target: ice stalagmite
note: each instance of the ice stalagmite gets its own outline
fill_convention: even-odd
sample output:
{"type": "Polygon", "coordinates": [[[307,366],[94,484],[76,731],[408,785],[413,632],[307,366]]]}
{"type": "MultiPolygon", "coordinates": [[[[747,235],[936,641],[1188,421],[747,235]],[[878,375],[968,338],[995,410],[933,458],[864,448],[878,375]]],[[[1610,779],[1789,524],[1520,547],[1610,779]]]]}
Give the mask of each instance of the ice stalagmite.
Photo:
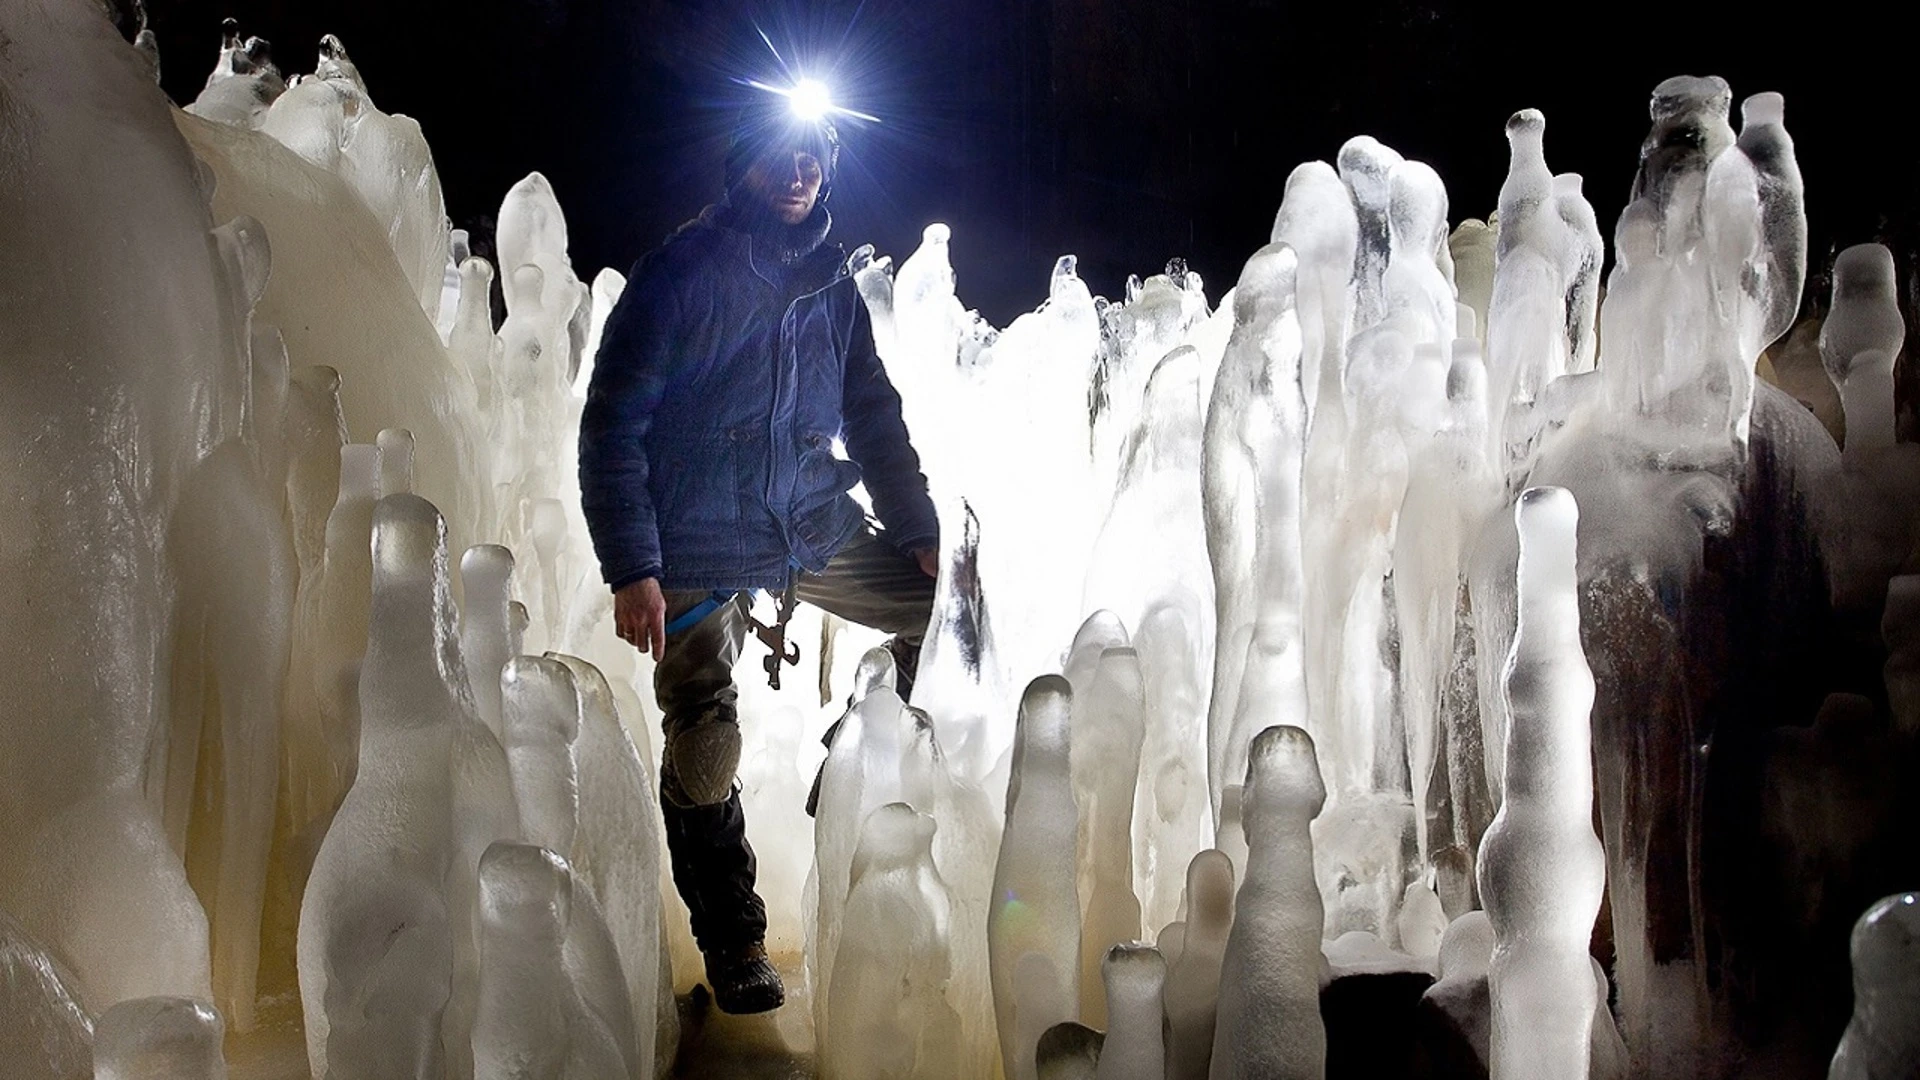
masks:
{"type": "Polygon", "coordinates": [[[1571,236],[1554,203],[1554,182],[1543,153],[1545,118],[1538,110],[1529,109],[1516,113],[1506,124],[1511,164],[1500,194],[1500,219],[1493,290],[1488,313],[1487,351],[1490,451],[1503,470],[1516,433],[1524,431],[1507,422],[1512,408],[1532,404],[1553,380],[1569,370],[1567,287],[1562,275],[1571,236]]]}
{"type": "Polygon", "coordinates": [[[1452,285],[1438,260],[1446,250],[1448,199],[1443,181],[1431,167],[1420,161],[1401,161],[1389,173],[1388,225],[1390,256],[1383,282],[1386,316],[1418,344],[1449,345],[1456,337],[1457,303],[1452,285]]]}
{"type": "Polygon", "coordinates": [[[1587,947],[1605,883],[1605,859],[1593,830],[1589,718],[1595,687],[1581,645],[1575,570],[1575,533],[1578,511],[1571,493],[1555,488],[1531,488],[1522,495],[1514,512],[1520,539],[1517,630],[1506,666],[1505,688],[1510,710],[1503,803],[1482,842],[1478,868],[1480,889],[1497,938],[1489,976],[1493,1011],[1489,1066],[1494,1079],[1577,1080],[1587,1075],[1595,997],[1587,947]]]}
{"type": "Polygon", "coordinates": [[[0,68],[6,102],[0,150],[0,218],[7,226],[0,252],[0,459],[10,463],[0,473],[0,580],[0,650],[19,659],[0,710],[0,906],[67,965],[86,1004],[97,1012],[125,998],[161,995],[210,996],[207,921],[151,801],[165,772],[147,762],[156,727],[166,721],[166,664],[172,645],[164,536],[181,486],[206,449],[236,435],[246,336],[240,315],[227,309],[225,271],[215,257],[206,196],[146,64],[93,5],[62,0],[20,0],[0,9],[7,41],[0,68]]]}
{"type": "MultiPolygon", "coordinates": [[[[1451,666],[1461,526],[1458,519],[1475,507],[1470,486],[1479,447],[1467,448],[1468,460],[1445,441],[1455,423],[1448,395],[1451,350],[1457,335],[1457,302],[1435,255],[1446,248],[1447,196],[1439,176],[1421,162],[1407,161],[1395,166],[1391,176],[1390,232],[1392,255],[1387,274],[1388,323],[1414,344],[1414,358],[1400,382],[1398,420],[1406,447],[1408,479],[1393,531],[1393,593],[1400,639],[1401,713],[1419,855],[1428,851],[1427,808],[1440,734],[1443,683],[1451,666]]],[[[1374,754],[1398,755],[1400,747],[1385,739],[1374,754]]]]}
{"type": "Polygon", "coordinates": [[[1831,1063],[1828,1080],[1876,1080],[1913,1077],[1920,1068],[1920,894],[1909,892],[1889,896],[1873,904],[1855,923],[1850,946],[1853,969],[1854,1010],[1831,1063]]]}
{"type": "MultiPolygon", "coordinates": [[[[170,527],[168,541],[177,585],[167,800],[169,829],[184,841],[189,876],[206,902],[211,926],[215,1000],[237,1031],[253,1027],[263,903],[278,781],[283,704],[297,572],[286,506],[287,474],[282,430],[288,381],[286,358],[277,333],[256,331],[250,344],[251,392],[238,436],[215,447],[189,475],[170,527]],[[218,745],[218,777],[195,794],[203,750],[218,745]]],[[[268,255],[259,224],[243,219],[216,230],[217,243],[231,262],[235,304],[245,311],[259,297],[268,255]]]]}
{"type": "MultiPolygon", "coordinates": [[[[1195,855],[1187,872],[1186,918],[1177,955],[1169,954],[1164,989],[1164,1011],[1167,1031],[1166,1072],[1167,1080],[1206,1080],[1209,1073],[1221,974],[1233,919],[1235,869],[1225,853],[1210,848],[1195,855]]],[[[1163,936],[1161,952],[1169,952],[1163,936]]]]}
{"type": "Polygon", "coordinates": [[[1742,124],[1735,144],[1755,169],[1763,238],[1760,254],[1764,268],[1765,294],[1760,346],[1769,347],[1793,329],[1798,313],[1807,270],[1808,228],[1803,184],[1792,139],[1784,125],[1784,98],[1777,92],[1762,92],[1746,98],[1741,104],[1742,124]]]}
{"type": "Polygon", "coordinates": [[[443,1068],[441,1025],[453,972],[453,934],[446,892],[454,855],[454,784],[449,762],[462,716],[451,677],[459,672],[443,523],[432,505],[414,495],[383,498],[374,510],[373,588],[367,656],[361,672],[359,771],[318,852],[302,903],[298,947],[301,996],[311,1073],[320,1080],[345,1080],[366,1076],[438,1078],[443,1068]]]}
{"type": "Polygon", "coordinates": [[[478,993],[477,925],[470,916],[479,897],[478,868],[482,854],[497,841],[518,841],[523,835],[513,778],[503,743],[476,713],[457,642],[443,660],[448,674],[446,681],[453,698],[455,722],[450,756],[453,852],[446,878],[446,903],[452,918],[452,983],[446,1012],[444,1036],[449,1071],[456,1080],[469,1076],[470,1028],[478,993]]]}
{"type": "Polygon", "coordinates": [[[1601,287],[1600,271],[1605,256],[1604,239],[1594,209],[1582,192],[1583,178],[1578,173],[1560,173],[1553,176],[1553,209],[1566,228],[1566,245],[1562,248],[1561,278],[1564,285],[1569,373],[1591,372],[1595,365],[1597,349],[1596,329],[1601,287]]]}
{"type": "Polygon", "coordinates": [[[827,1027],[831,983],[844,908],[849,892],[851,867],[859,845],[861,828],[869,815],[881,806],[898,801],[933,809],[930,768],[916,753],[913,730],[914,720],[891,687],[881,685],[856,703],[839,725],[823,770],[820,797],[814,822],[815,843],[814,878],[817,898],[811,937],[816,1027],[827,1027]]]}
{"type": "Polygon", "coordinates": [[[951,900],[931,857],[935,820],[897,801],[874,809],[863,824],[843,918],[844,935],[836,956],[822,1074],[835,1080],[878,1080],[885,1077],[961,1078],[964,1074],[960,1057],[961,1020],[945,996],[952,966],[951,900]]]}
{"type": "Polygon", "coordinates": [[[1053,1026],[1043,1033],[1037,1043],[1035,1058],[1038,1080],[1096,1080],[1104,1039],[1103,1033],[1074,1021],[1067,1021],[1053,1026]]]}
{"type": "Polygon", "coordinates": [[[556,659],[519,655],[507,663],[498,677],[505,724],[504,743],[523,835],[528,842],[562,854],[573,850],[579,813],[578,771],[573,748],[579,733],[579,700],[571,670],[556,659]]]}
{"type": "Polygon", "coordinates": [[[186,111],[224,123],[247,127],[259,126],[271,104],[286,91],[286,84],[278,67],[272,63],[270,42],[257,36],[241,38],[237,20],[228,17],[223,24],[223,42],[216,64],[200,94],[186,107],[186,111]]]}
{"type": "Polygon", "coordinates": [[[1736,145],[1724,152],[1708,166],[1700,207],[1702,236],[1698,251],[1706,272],[1709,321],[1692,347],[1706,363],[1694,379],[1703,385],[1702,424],[1743,452],[1747,445],[1756,384],[1755,363],[1765,342],[1762,338],[1773,288],[1786,288],[1798,293],[1797,281],[1777,285],[1767,280],[1759,178],[1752,163],[1736,145]]]}
{"type": "Polygon", "coordinates": [[[474,702],[479,717],[497,737],[504,737],[500,675],[509,658],[509,589],[514,569],[513,553],[501,545],[489,544],[472,547],[461,558],[460,575],[463,599],[460,610],[460,645],[474,702]]]}
{"type": "MultiPolygon", "coordinates": [[[[353,440],[368,441],[385,428],[404,427],[419,438],[412,489],[432,501],[446,517],[454,552],[494,534],[493,520],[480,524],[476,486],[481,441],[469,374],[450,358],[394,248],[389,229],[344,175],[339,148],[346,131],[341,97],[310,113],[289,112],[290,127],[267,134],[176,113],[173,118],[192,151],[210,168],[215,213],[225,220],[244,213],[263,223],[275,247],[272,273],[254,317],[280,327],[294,368],[323,362],[339,371],[342,411],[353,440]]],[[[429,217],[424,227],[416,218],[406,226],[440,238],[440,255],[422,262],[436,307],[446,260],[446,237],[441,214],[405,197],[406,213],[429,217]]],[[[358,94],[349,80],[305,79],[297,89],[358,94]]]]}
{"type": "Polygon", "coordinates": [[[370,444],[349,444],[339,448],[338,495],[326,519],[324,545],[319,565],[302,576],[295,603],[289,682],[289,704],[283,752],[288,763],[286,804],[295,843],[293,873],[295,885],[303,884],[333,815],[353,780],[359,751],[359,678],[368,638],[369,604],[372,591],[371,537],[377,493],[378,449],[370,444]]]}
{"type": "Polygon", "coordinates": [[[578,771],[578,821],[570,856],[576,887],[591,889],[618,949],[632,1010],[637,1076],[665,1075],[671,1065],[679,1030],[669,965],[663,943],[660,822],[656,789],[649,768],[651,752],[636,746],[621,721],[608,680],[597,668],[575,657],[553,656],[569,668],[579,700],[579,732],[573,755],[578,771]]]}
{"type": "Polygon", "coordinates": [[[1316,1080],[1325,1073],[1326,1033],[1320,1013],[1319,995],[1324,959],[1320,950],[1325,911],[1314,873],[1312,822],[1326,803],[1326,790],[1310,734],[1294,725],[1275,725],[1260,732],[1250,750],[1243,809],[1250,849],[1246,871],[1238,893],[1223,965],[1209,1076],[1217,1080],[1316,1080]]]}
{"type": "Polygon", "coordinates": [[[1462,306],[1474,314],[1473,332],[1470,336],[1484,345],[1496,260],[1497,229],[1475,217],[1461,222],[1449,236],[1448,249],[1452,260],[1457,297],[1462,306]]]}
{"type": "Polygon", "coordinates": [[[1133,889],[1131,830],[1145,721],[1140,657],[1130,646],[1102,650],[1085,696],[1075,695],[1076,716],[1084,714],[1088,721],[1073,733],[1074,760],[1086,760],[1091,781],[1077,803],[1085,839],[1082,857],[1084,901],[1081,932],[1080,1015],[1091,1026],[1106,1028],[1105,993],[1095,998],[1089,991],[1100,986],[1100,975],[1108,947],[1137,939],[1141,932],[1141,908],[1133,889]]]}
{"type": "Polygon", "coordinates": [[[410,291],[429,320],[437,318],[449,243],[440,182],[419,124],[406,116],[387,113],[377,108],[339,38],[327,33],[319,43],[316,73],[298,81],[253,124],[314,164],[337,174],[353,188],[372,215],[411,287],[410,291]]]}
{"type": "Polygon", "coordinates": [[[1664,230],[1674,230],[1673,241],[1684,242],[1686,230],[1697,228],[1697,221],[1691,219],[1691,204],[1697,204],[1709,164],[1736,141],[1728,120],[1732,90],[1720,77],[1673,76],[1656,85],[1649,103],[1650,129],[1641,146],[1639,166],[1632,189],[1633,200],[1648,199],[1664,230]]]}
{"type": "Polygon", "coordinates": [[[207,1002],[174,996],[123,1000],[105,1013],[94,1027],[94,1080],[225,1080],[228,1074],[222,1048],[224,1027],[219,1013],[207,1002]]]}
{"type": "Polygon", "coordinates": [[[1205,700],[1212,677],[1214,614],[1211,568],[1207,561],[1201,466],[1204,407],[1200,350],[1187,344],[1160,357],[1148,375],[1135,424],[1121,444],[1116,491],[1094,550],[1084,601],[1086,608],[1112,610],[1125,626],[1134,627],[1148,716],[1132,822],[1134,873],[1147,926],[1160,926],[1175,916],[1187,858],[1210,841],[1206,785],[1205,700]]]}
{"type": "MultiPolygon", "coordinates": [[[[598,1009],[617,1016],[627,1013],[628,1002],[595,997],[608,989],[604,980],[578,976],[572,941],[582,934],[576,924],[598,918],[590,903],[582,905],[566,862],[549,850],[532,845],[501,843],[491,846],[480,861],[478,876],[479,983],[470,1050],[475,1080],[531,1080],[536,1077],[621,1077],[631,1075],[624,1040],[631,1032],[611,1030],[598,1009]]],[[[591,937],[605,937],[603,926],[591,937]]]]}
{"type": "Polygon", "coordinates": [[[1077,831],[1077,814],[1072,795],[1069,755],[1072,691],[1066,679],[1049,675],[1032,680],[1024,694],[1018,716],[1006,810],[1006,824],[999,851],[988,918],[989,961],[1003,1067],[1008,1080],[1035,1080],[1034,1052],[1041,1034],[1054,1024],[1074,1017],[1078,1006],[1080,923],[1073,860],[1077,831]]]}
{"type": "MultiPolygon", "coordinates": [[[[1454,340],[1437,401],[1411,377],[1403,388],[1404,415],[1412,419],[1437,406],[1439,415],[1415,420],[1406,433],[1409,475],[1395,533],[1393,559],[1395,618],[1400,638],[1399,680],[1417,853],[1423,860],[1450,840],[1458,843],[1474,831],[1469,819],[1482,812],[1470,794],[1482,768],[1477,717],[1462,682],[1463,665],[1458,642],[1464,624],[1462,583],[1469,548],[1480,522],[1499,505],[1502,484],[1485,455],[1486,424],[1485,371],[1477,341],[1467,338],[1454,340]]],[[[1429,349],[1419,356],[1409,374],[1430,378],[1440,357],[1429,349]]]]}
{"type": "Polygon", "coordinates": [[[1880,244],[1861,244],[1844,249],[1834,261],[1832,308],[1822,326],[1819,342],[1823,365],[1840,395],[1847,418],[1845,449],[1849,458],[1857,458],[1863,449],[1893,444],[1892,414],[1872,406],[1891,399],[1892,362],[1904,343],[1904,323],[1898,303],[1896,275],[1892,253],[1880,244]]]}
{"type": "Polygon", "coordinates": [[[1300,395],[1301,338],[1294,299],[1298,262],[1291,248],[1269,244],[1249,260],[1234,294],[1235,327],[1214,383],[1206,421],[1202,464],[1208,550],[1213,565],[1218,624],[1212,697],[1208,717],[1209,787],[1217,822],[1223,789],[1244,775],[1244,754],[1261,716],[1306,716],[1307,692],[1300,632],[1304,589],[1301,530],[1301,457],[1306,435],[1305,405],[1300,395]]]}
{"type": "Polygon", "coordinates": [[[1439,1074],[1486,1074],[1489,1028],[1488,967],[1495,943],[1494,933],[1486,912],[1477,909],[1454,919],[1443,932],[1437,958],[1437,979],[1422,995],[1417,1023],[1424,1053],[1439,1074]]]}
{"type": "Polygon", "coordinates": [[[0,910],[0,1056],[22,1080],[85,1080],[92,1075],[93,1018],[81,1004],[70,974],[4,910],[0,910]]]}
{"type": "Polygon", "coordinates": [[[1146,944],[1128,943],[1113,946],[1106,954],[1101,969],[1109,1021],[1095,1080],[1160,1080],[1166,1075],[1162,1015],[1166,964],[1158,949],[1146,944]]]}
{"type": "MultiPolygon", "coordinates": [[[[556,657],[515,656],[500,674],[507,755],[522,834],[527,842],[565,858],[580,849],[581,793],[577,750],[583,722],[582,701],[572,669],[556,657]]],[[[649,998],[644,1013],[649,1040],[643,1047],[636,1032],[642,1010],[632,997],[633,983],[625,974],[623,958],[594,890],[570,868],[572,913],[565,934],[566,968],[600,1025],[614,1040],[623,1061],[652,1064],[655,1003],[649,998]]],[[[658,938],[653,927],[621,926],[623,932],[658,938]]],[[[641,941],[629,945],[636,953],[641,941]]]]}
{"type": "Polygon", "coordinates": [[[1303,350],[1301,383],[1307,414],[1312,416],[1322,395],[1328,395],[1337,410],[1345,360],[1345,342],[1351,310],[1350,284],[1357,252],[1359,225],[1352,196],[1333,167],[1322,161],[1299,164],[1289,176],[1269,239],[1294,249],[1299,266],[1297,295],[1303,350]]]}
{"type": "MultiPolygon", "coordinates": [[[[326,524],[339,493],[340,449],[348,440],[339,400],[340,379],[337,371],[325,365],[310,365],[290,371],[284,438],[288,461],[287,498],[297,564],[303,581],[316,572],[324,556],[326,524]]],[[[278,347],[284,352],[284,338],[278,347]]]]}
{"type": "Polygon", "coordinates": [[[1404,161],[1399,153],[1370,136],[1361,135],[1344,142],[1337,156],[1337,168],[1340,179],[1350,191],[1358,223],[1357,242],[1352,283],[1352,327],[1358,331],[1380,322],[1386,314],[1384,280],[1391,254],[1389,223],[1392,170],[1404,161]]]}

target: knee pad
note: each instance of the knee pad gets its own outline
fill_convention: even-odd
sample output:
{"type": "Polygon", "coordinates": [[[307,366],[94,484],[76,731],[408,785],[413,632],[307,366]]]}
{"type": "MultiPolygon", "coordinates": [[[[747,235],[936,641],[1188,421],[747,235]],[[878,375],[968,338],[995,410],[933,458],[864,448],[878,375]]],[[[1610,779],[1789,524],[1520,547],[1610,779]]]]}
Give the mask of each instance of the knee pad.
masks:
{"type": "Polygon", "coordinates": [[[742,751],[741,733],[736,721],[708,719],[683,729],[669,737],[666,743],[662,790],[674,803],[691,807],[711,806],[725,802],[731,795],[742,751]]]}

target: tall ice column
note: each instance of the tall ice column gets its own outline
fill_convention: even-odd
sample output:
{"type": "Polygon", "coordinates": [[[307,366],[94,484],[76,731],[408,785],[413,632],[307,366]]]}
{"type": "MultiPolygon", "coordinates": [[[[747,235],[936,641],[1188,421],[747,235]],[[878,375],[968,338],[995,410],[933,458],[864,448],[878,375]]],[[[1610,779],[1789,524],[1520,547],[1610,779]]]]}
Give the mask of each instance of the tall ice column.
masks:
{"type": "Polygon", "coordinates": [[[1593,829],[1589,715],[1595,687],[1580,641],[1575,538],[1579,509],[1566,489],[1537,486],[1522,493],[1515,512],[1519,538],[1517,630],[1506,664],[1505,688],[1509,712],[1504,801],[1482,841],[1478,869],[1480,890],[1496,935],[1490,974],[1492,1018],[1490,1075],[1495,1080],[1586,1080],[1596,992],[1587,947],[1605,883],[1605,856],[1593,829]]]}

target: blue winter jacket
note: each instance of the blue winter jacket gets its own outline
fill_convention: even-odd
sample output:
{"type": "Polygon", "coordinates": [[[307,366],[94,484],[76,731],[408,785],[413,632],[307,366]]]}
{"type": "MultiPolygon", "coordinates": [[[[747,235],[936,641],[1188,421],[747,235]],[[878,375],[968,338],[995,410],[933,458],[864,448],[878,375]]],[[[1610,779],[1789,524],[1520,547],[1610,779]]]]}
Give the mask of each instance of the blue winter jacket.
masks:
{"type": "Polygon", "coordinates": [[[824,244],[783,272],[756,262],[750,234],[726,227],[709,211],[637,262],[605,327],[582,418],[579,457],[583,510],[606,581],[614,588],[654,576],[668,589],[780,589],[794,565],[817,573],[862,524],[863,512],[847,491],[862,479],[890,542],[905,552],[939,544],[935,513],[892,386],[875,351],[870,322],[839,247],[824,244]],[[850,461],[834,456],[835,439],[842,441],[850,461]]]}

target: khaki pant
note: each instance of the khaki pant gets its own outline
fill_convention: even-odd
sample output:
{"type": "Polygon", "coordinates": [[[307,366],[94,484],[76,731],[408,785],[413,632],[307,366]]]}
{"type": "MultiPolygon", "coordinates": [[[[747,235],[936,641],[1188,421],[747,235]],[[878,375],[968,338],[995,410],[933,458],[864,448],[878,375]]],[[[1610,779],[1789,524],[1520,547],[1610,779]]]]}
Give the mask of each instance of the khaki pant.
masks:
{"type": "MultiPolygon", "coordinates": [[[[693,934],[703,951],[728,950],[758,943],[765,935],[765,908],[754,890],[756,860],[746,838],[744,817],[735,783],[741,743],[732,671],[749,639],[749,595],[740,592],[691,626],[667,636],[665,654],[654,671],[655,698],[663,714],[664,751],[660,775],[661,799],[675,882],[691,913],[693,934]]],[[[846,544],[820,574],[800,573],[794,586],[797,598],[853,622],[896,635],[893,649],[908,679],[931,615],[935,582],[880,534],[865,530],[846,544]]],[[[672,623],[714,595],[705,591],[667,591],[667,622],[672,623]]]]}

